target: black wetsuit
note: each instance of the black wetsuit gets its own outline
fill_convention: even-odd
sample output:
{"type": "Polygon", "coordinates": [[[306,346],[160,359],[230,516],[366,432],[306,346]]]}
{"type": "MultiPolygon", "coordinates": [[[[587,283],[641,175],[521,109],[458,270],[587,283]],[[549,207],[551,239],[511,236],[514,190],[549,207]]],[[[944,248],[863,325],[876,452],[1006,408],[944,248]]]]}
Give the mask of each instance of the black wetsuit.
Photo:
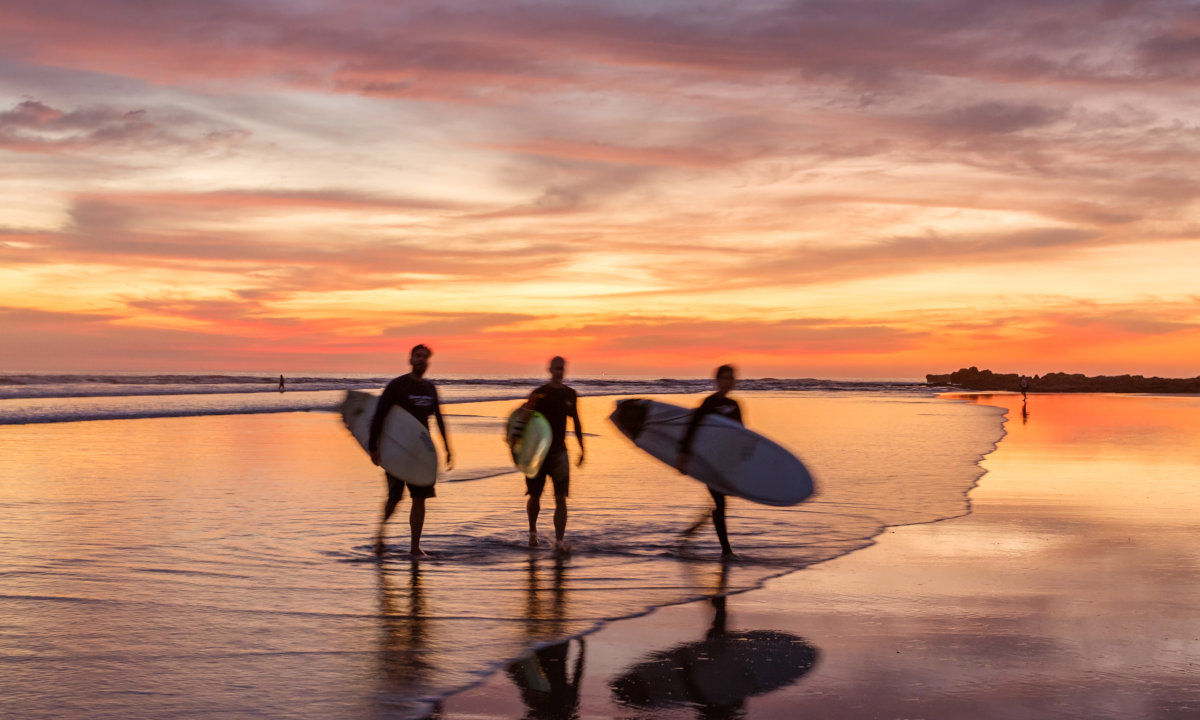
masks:
{"type": "MultiPolygon", "coordinates": [[[[373,454],[378,450],[379,438],[386,417],[392,407],[397,406],[406,411],[428,428],[430,415],[441,418],[439,401],[436,388],[432,382],[424,379],[418,379],[410,373],[395,378],[387,385],[378,402],[369,433],[368,450],[373,454]]],[[[389,501],[393,498],[398,501],[405,485],[388,473],[389,501]]],[[[434,486],[419,487],[408,485],[411,493],[425,497],[435,497],[434,486]]]]}
{"type": "Polygon", "coordinates": [[[679,453],[689,456],[694,436],[705,415],[712,414],[722,415],[741,424],[743,423],[740,408],[737,402],[727,396],[721,396],[719,392],[706,397],[702,403],[692,414],[691,419],[679,446],[679,453]]]}
{"type": "Polygon", "coordinates": [[[544,488],[546,476],[550,476],[553,482],[556,495],[567,496],[569,491],[569,464],[566,446],[566,422],[569,417],[573,419],[577,437],[583,436],[577,406],[577,392],[566,385],[556,387],[550,384],[546,384],[532,391],[531,397],[534,401],[533,410],[540,413],[547,419],[552,431],[552,438],[547,455],[536,475],[527,479],[527,492],[532,495],[540,496],[544,488]]]}
{"type": "MultiPolygon", "coordinates": [[[[706,398],[692,414],[689,424],[679,444],[679,453],[685,457],[689,456],[694,437],[704,417],[709,414],[717,414],[743,424],[740,407],[736,401],[719,393],[714,393],[706,398]]],[[[713,512],[713,519],[723,553],[732,554],[725,523],[725,494],[710,487],[708,489],[716,506],[713,512]]]]}

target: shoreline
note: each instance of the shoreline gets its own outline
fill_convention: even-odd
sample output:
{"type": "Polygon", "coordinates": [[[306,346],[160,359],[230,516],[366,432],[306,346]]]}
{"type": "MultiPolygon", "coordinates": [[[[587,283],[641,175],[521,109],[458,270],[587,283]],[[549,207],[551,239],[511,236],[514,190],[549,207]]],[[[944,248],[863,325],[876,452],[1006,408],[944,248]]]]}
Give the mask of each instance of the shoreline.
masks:
{"type": "MultiPolygon", "coordinates": [[[[1124,467],[1130,460],[1110,454],[1127,427],[1147,427],[1143,417],[1093,416],[1091,407],[1076,409],[1078,396],[1065,396],[1022,417],[1019,403],[1007,403],[1006,437],[982,463],[987,473],[971,494],[972,513],[938,522],[889,528],[868,547],[764,582],[763,587],[728,595],[728,610],[702,600],[660,609],[648,616],[617,622],[585,638],[589,672],[578,685],[575,706],[582,716],[613,716],[654,710],[655,717],[680,718],[738,708],[738,717],[769,718],[799,715],[951,718],[1184,718],[1200,711],[1200,690],[1194,687],[1194,669],[1200,666],[1200,612],[1189,602],[1200,581],[1179,576],[1176,569],[1200,564],[1200,555],[1189,540],[1200,527],[1198,490],[1183,478],[1169,486],[1127,491],[1104,467],[1124,467]],[[815,648],[815,663],[786,683],[714,704],[712,697],[660,693],[638,704],[619,700],[632,672],[658,672],[655,658],[673,658],[697,678],[719,671],[735,676],[735,665],[704,661],[688,653],[713,647],[703,639],[717,628],[748,643],[746,628],[789,635],[815,648]],[[1068,417],[1090,435],[1058,435],[1068,417]],[[1080,454],[1078,447],[1099,444],[1111,450],[1080,454]],[[1076,483],[1075,479],[1092,478],[1094,486],[1076,483]]],[[[530,692],[516,693],[510,678],[495,673],[474,689],[448,696],[438,717],[484,719],[520,716],[530,692]]],[[[1167,444],[1180,427],[1158,419],[1173,462],[1200,468],[1200,453],[1167,444]]],[[[1200,402],[1182,403],[1192,438],[1200,436],[1200,402]]],[[[758,667],[772,666],[770,646],[760,645],[762,656],[738,661],[758,667]]],[[[1132,457],[1162,462],[1135,445],[1132,457]]],[[[1156,399],[1145,399],[1137,410],[1155,412],[1156,399]]]]}
{"type": "MultiPolygon", "coordinates": [[[[109,423],[9,426],[2,437],[17,447],[51,444],[69,447],[97,487],[71,485],[73,493],[107,495],[128,486],[135,501],[93,506],[102,513],[131,514],[118,531],[99,537],[104,546],[139,526],[142,505],[154,509],[155,522],[172,516],[161,502],[183,492],[189,521],[171,524],[186,532],[196,521],[191,506],[214,508],[200,535],[146,554],[124,555],[123,547],[140,547],[145,539],[132,539],[115,549],[87,551],[110,570],[69,590],[104,611],[100,629],[137,610],[125,593],[110,598],[113,582],[136,590],[154,606],[181,591],[210,593],[206,603],[161,605],[166,611],[219,629],[179,653],[181,668],[204,660],[206,644],[242,643],[240,632],[225,637],[223,628],[274,618],[272,648],[293,654],[263,653],[246,671],[293,682],[326,677],[315,697],[373,697],[361,684],[374,674],[339,668],[353,660],[379,664],[387,679],[376,692],[381,704],[456,691],[502,676],[508,660],[587,631],[588,638],[671,607],[683,607],[711,593],[715,540],[702,532],[683,553],[666,543],[708,499],[697,483],[652,463],[607,425],[608,403],[583,402],[590,458],[572,498],[571,538],[578,553],[564,566],[519,545],[524,505],[512,476],[483,475],[468,486],[448,482],[426,527],[426,540],[442,557],[417,568],[396,555],[376,562],[365,539],[379,501],[379,476],[337,420],[302,412],[275,415],[177,418],[175,423],[109,423]],[[274,523],[272,511],[233,537],[259,538],[250,544],[225,541],[231,519],[236,527],[257,516],[263,496],[285,513],[286,525],[274,523]],[[91,446],[134,449],[95,467],[91,446]],[[349,654],[326,656],[330,645],[313,643],[333,626],[348,626],[330,637],[349,654]],[[305,658],[312,668],[297,675],[290,658],[305,658]],[[269,613],[238,614],[266,602],[269,613]]],[[[885,513],[875,506],[870,490],[829,496],[830,483],[789,521],[805,527],[804,536],[779,544],[782,515],[744,503],[731,504],[735,548],[751,561],[729,569],[728,587],[758,592],[781,578],[871,549],[888,527],[932,522],[969,511],[970,494],[981,476],[982,441],[1002,433],[996,410],[983,411],[951,398],[818,395],[746,391],[751,426],[785,442],[842,484],[852,477],[899,490],[880,462],[918,477],[941,472],[942,496],[893,496],[885,513]],[[865,445],[851,457],[842,452],[847,437],[865,445]],[[893,437],[896,424],[913,424],[905,438],[893,437]],[[968,445],[944,448],[951,437],[968,445]]],[[[496,438],[507,403],[500,400],[450,418],[461,468],[497,468],[503,451],[496,438]]],[[[31,570],[23,617],[40,617],[34,590],[54,579],[33,554],[17,565],[31,570]]],[[[139,688],[144,671],[125,676],[117,665],[93,670],[109,686],[139,688]]],[[[55,472],[75,477],[68,457],[54,459],[55,472]]],[[[104,648],[104,631],[81,646],[95,652],[104,648]]],[[[158,623],[137,619],[135,634],[153,632],[158,623]]],[[[55,527],[59,524],[29,524],[28,537],[55,527]]],[[[160,662],[131,653],[133,668],[160,662]]],[[[147,697],[135,707],[147,712],[161,702],[147,697]]],[[[120,626],[114,648],[125,648],[127,628],[120,626]]],[[[392,523],[400,539],[406,532],[401,521],[392,523]]],[[[28,482],[44,482],[36,470],[28,482]]],[[[76,571],[86,581],[93,570],[76,571]]]]}
{"type": "MultiPolygon", "coordinates": [[[[764,592],[772,584],[799,573],[842,560],[876,546],[884,535],[903,528],[937,524],[967,517],[972,511],[970,496],[987,474],[983,464],[988,456],[996,451],[1007,435],[1006,426],[1011,420],[1007,411],[1001,410],[1001,435],[992,442],[991,449],[979,456],[975,462],[978,471],[971,486],[962,493],[966,506],[962,513],[939,518],[909,522],[898,522],[885,525],[863,545],[848,549],[843,553],[800,566],[788,568],[762,578],[754,586],[723,591],[719,595],[703,594],[660,605],[648,607],[639,612],[619,617],[604,618],[586,630],[561,638],[530,645],[522,654],[499,660],[475,682],[440,696],[422,701],[432,709],[495,682],[497,677],[512,665],[529,660],[547,648],[565,645],[606,631],[615,626],[649,617],[674,609],[704,607],[716,597],[727,598],[764,592]]],[[[698,559],[690,561],[704,566],[720,565],[723,569],[736,564],[716,559],[698,559]]],[[[968,397],[951,393],[935,396],[941,399],[969,402],[968,397]]],[[[483,717],[471,713],[470,718],[483,717]]]]}

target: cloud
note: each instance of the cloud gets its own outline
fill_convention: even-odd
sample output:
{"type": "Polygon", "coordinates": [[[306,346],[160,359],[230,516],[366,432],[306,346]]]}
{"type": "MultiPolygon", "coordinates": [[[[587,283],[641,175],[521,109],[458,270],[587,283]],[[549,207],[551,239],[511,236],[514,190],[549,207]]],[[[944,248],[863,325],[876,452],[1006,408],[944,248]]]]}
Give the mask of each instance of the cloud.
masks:
{"type": "MultiPolygon", "coordinates": [[[[0,150],[27,153],[64,153],[101,149],[110,150],[149,149],[169,147],[182,147],[194,149],[228,146],[239,143],[250,135],[245,131],[231,128],[211,129],[189,137],[162,126],[145,110],[118,110],[102,105],[65,111],[34,100],[24,100],[8,111],[0,112],[0,150]]],[[[188,128],[198,122],[197,117],[173,117],[176,128],[188,128]]]]}
{"type": "Polygon", "coordinates": [[[931,0],[899,4],[885,0],[849,3],[822,1],[731,5],[580,3],[485,4],[407,3],[402,6],[371,2],[306,4],[209,2],[202,5],[141,3],[136,9],[118,0],[56,3],[54,7],[4,0],[0,12],[8,54],[43,63],[100,69],[162,83],[204,79],[265,77],[295,85],[378,95],[489,101],[510,93],[546,92],[573,85],[600,85],[649,74],[715,81],[761,79],[772,76],[846,82],[865,87],[889,87],[911,75],[1107,83],[1179,78],[1178,60],[1193,56],[1188,36],[1172,30],[1175,19],[1187,13],[1186,7],[1166,0],[1141,3],[1080,2],[1050,7],[1030,0],[979,3],[968,0],[931,0]]]}
{"type": "Polygon", "coordinates": [[[0,236],[0,259],[13,267],[51,267],[63,263],[180,271],[208,271],[238,276],[234,289],[245,302],[294,292],[310,293],[402,287],[427,282],[489,281],[501,275],[521,277],[528,281],[553,274],[575,258],[571,246],[544,238],[496,233],[486,236],[446,237],[433,228],[398,230],[384,223],[363,228],[339,219],[326,226],[308,221],[265,232],[240,225],[261,216],[287,218],[299,214],[441,211],[443,203],[342,192],[275,191],[259,193],[145,193],[78,196],[71,206],[65,227],[52,231],[31,232],[12,229],[0,236]]]}

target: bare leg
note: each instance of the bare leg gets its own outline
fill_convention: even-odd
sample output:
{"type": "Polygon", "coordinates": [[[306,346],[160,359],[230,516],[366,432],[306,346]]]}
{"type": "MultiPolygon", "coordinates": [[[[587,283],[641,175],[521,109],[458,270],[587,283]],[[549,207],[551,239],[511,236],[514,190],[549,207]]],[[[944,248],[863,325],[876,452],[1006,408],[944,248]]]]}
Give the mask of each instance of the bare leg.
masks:
{"type": "Polygon", "coordinates": [[[413,556],[422,556],[426,554],[420,549],[420,540],[425,519],[425,498],[413,496],[412,499],[412,505],[410,511],[410,524],[411,542],[410,551],[413,556]]]}
{"type": "Polygon", "coordinates": [[[529,542],[530,546],[536,546],[538,543],[536,531],[537,520],[540,512],[540,498],[531,493],[528,497],[527,505],[527,509],[529,532],[529,542]]]}
{"type": "Polygon", "coordinates": [[[384,506],[382,516],[378,528],[375,546],[375,552],[382,555],[386,548],[384,541],[385,533],[385,526],[388,520],[394,513],[397,506],[402,498],[402,494],[393,492],[392,484],[389,480],[389,494],[384,506]]]}
{"type": "Polygon", "coordinates": [[[566,495],[556,495],[555,500],[556,504],[554,516],[555,535],[558,542],[561,543],[565,535],[568,514],[567,499],[566,495]]]}
{"type": "Polygon", "coordinates": [[[728,539],[725,517],[725,496],[721,493],[710,490],[715,503],[715,508],[712,513],[713,522],[722,548],[722,556],[732,556],[733,552],[728,539]]]}

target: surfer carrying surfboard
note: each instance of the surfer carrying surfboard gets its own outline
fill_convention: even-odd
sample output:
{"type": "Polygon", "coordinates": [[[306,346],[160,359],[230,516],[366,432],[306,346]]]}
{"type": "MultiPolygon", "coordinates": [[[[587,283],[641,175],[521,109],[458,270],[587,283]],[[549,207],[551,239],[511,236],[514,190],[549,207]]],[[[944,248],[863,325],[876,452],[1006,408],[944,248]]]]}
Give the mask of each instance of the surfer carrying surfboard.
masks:
{"type": "MultiPolygon", "coordinates": [[[[368,438],[368,450],[374,463],[380,465],[379,439],[385,419],[392,407],[398,407],[406,411],[427,427],[430,415],[435,415],[446,452],[446,466],[449,470],[453,465],[452,453],[435,385],[424,377],[432,351],[422,343],[412,347],[410,355],[411,372],[393,379],[386,387],[379,399],[372,421],[368,438]]],[[[388,488],[388,496],[384,506],[375,544],[375,551],[381,555],[386,548],[384,541],[385,525],[401,500],[406,485],[412,499],[410,514],[410,552],[415,557],[428,555],[420,549],[420,540],[425,517],[425,500],[436,495],[434,485],[420,486],[405,482],[385,471],[388,488]]]]}
{"type": "MultiPolygon", "coordinates": [[[[703,418],[709,414],[718,414],[743,425],[740,407],[736,401],[727,396],[736,384],[734,368],[730,365],[723,365],[716,369],[715,380],[716,392],[706,398],[692,414],[687,428],[679,444],[678,456],[675,465],[681,473],[687,474],[693,440],[703,418]]],[[[722,550],[723,557],[734,557],[728,538],[725,517],[725,494],[712,488],[709,484],[708,489],[715,503],[711,516],[722,550]]],[[[683,534],[688,535],[694,533],[708,518],[703,516],[683,534]]]]}
{"type": "Polygon", "coordinates": [[[552,439],[546,456],[536,474],[526,478],[528,500],[527,507],[530,546],[537,546],[536,524],[540,510],[540,498],[544,491],[547,475],[552,480],[556,504],[554,518],[556,550],[565,550],[564,539],[567,516],[567,500],[569,488],[570,467],[569,456],[565,439],[567,418],[572,417],[580,451],[577,466],[584,464],[585,454],[582,428],[578,413],[578,397],[576,391],[563,383],[565,372],[565,359],[557,355],[549,363],[550,381],[534,390],[526,404],[526,408],[533,412],[540,412],[549,423],[552,433],[552,439]]]}

